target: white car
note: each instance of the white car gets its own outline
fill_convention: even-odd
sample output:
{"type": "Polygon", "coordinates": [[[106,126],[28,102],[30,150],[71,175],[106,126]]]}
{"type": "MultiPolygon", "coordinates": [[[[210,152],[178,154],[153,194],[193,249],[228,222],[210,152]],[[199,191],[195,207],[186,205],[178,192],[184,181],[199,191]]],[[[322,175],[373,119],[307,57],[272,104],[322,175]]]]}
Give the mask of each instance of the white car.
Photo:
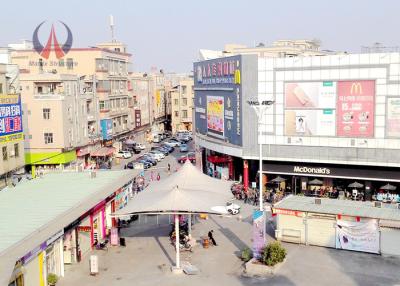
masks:
{"type": "Polygon", "coordinates": [[[173,140],[169,140],[169,141],[164,142],[164,144],[169,146],[172,147],[177,147],[181,145],[182,144],[178,141],[173,140]]]}
{"type": "Polygon", "coordinates": [[[229,215],[235,215],[240,213],[240,206],[231,202],[229,202],[225,205],[227,206],[215,206],[211,208],[214,211],[222,214],[229,215]]]}
{"type": "Polygon", "coordinates": [[[162,158],[160,154],[150,153],[145,153],[144,155],[150,156],[152,158],[158,162],[162,160],[162,158]]]}
{"type": "Polygon", "coordinates": [[[140,143],[136,143],[136,148],[141,150],[145,150],[146,149],[145,145],[140,143]]]}
{"type": "Polygon", "coordinates": [[[149,153],[157,155],[161,157],[162,160],[163,158],[164,160],[165,156],[163,153],[156,150],[153,150],[149,152],[149,153]]]}
{"type": "Polygon", "coordinates": [[[122,158],[127,159],[132,157],[132,154],[128,151],[120,151],[116,153],[115,157],[118,158],[122,158]]]}

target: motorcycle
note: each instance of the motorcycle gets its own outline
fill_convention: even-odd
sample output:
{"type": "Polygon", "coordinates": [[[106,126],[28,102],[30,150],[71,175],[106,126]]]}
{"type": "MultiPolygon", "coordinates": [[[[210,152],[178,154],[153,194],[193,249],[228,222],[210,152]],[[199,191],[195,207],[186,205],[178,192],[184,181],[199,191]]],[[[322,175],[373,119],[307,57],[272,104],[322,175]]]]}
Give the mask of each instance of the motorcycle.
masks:
{"type": "Polygon", "coordinates": [[[108,249],[107,245],[109,241],[107,239],[103,242],[100,242],[100,243],[96,240],[95,239],[94,245],[97,251],[98,250],[104,250],[108,251],[108,249]]]}

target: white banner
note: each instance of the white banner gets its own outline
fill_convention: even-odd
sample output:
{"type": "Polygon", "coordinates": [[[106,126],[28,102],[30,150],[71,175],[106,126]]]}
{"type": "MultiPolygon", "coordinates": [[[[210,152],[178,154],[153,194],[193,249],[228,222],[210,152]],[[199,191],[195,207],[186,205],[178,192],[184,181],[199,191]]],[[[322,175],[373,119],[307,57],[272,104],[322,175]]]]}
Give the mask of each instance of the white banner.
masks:
{"type": "Polygon", "coordinates": [[[380,253],[379,241],[380,241],[379,235],[379,231],[378,222],[376,219],[371,219],[366,221],[360,222],[337,220],[336,233],[336,248],[357,251],[375,253],[380,253]]]}

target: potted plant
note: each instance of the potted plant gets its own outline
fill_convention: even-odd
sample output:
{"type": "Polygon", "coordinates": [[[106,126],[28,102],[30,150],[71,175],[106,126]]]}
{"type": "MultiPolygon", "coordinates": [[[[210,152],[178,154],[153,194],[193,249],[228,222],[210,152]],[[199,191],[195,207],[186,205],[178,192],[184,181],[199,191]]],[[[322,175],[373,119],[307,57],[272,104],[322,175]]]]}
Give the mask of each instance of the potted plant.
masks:
{"type": "Polygon", "coordinates": [[[55,283],[57,283],[59,278],[58,277],[57,275],[53,273],[49,273],[47,277],[47,282],[49,286],[53,286],[57,284],[55,283]]]}
{"type": "Polygon", "coordinates": [[[265,264],[269,266],[274,266],[279,263],[283,262],[286,256],[286,249],[282,247],[282,245],[277,241],[269,243],[266,247],[263,248],[262,252],[261,261],[265,264]]]}
{"type": "Polygon", "coordinates": [[[241,254],[241,258],[244,262],[248,262],[252,257],[252,253],[251,248],[250,250],[247,246],[244,250],[242,250],[241,254]]]}

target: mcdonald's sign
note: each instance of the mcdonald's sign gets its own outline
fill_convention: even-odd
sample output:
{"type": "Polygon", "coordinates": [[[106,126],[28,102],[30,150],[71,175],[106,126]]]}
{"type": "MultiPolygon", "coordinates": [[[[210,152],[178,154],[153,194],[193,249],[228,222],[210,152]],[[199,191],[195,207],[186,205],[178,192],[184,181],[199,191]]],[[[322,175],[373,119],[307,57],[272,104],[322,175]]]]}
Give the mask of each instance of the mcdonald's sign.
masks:
{"type": "Polygon", "coordinates": [[[356,94],[361,95],[363,93],[362,84],[359,82],[353,82],[351,85],[350,94],[353,95],[358,95],[356,94]]]}

